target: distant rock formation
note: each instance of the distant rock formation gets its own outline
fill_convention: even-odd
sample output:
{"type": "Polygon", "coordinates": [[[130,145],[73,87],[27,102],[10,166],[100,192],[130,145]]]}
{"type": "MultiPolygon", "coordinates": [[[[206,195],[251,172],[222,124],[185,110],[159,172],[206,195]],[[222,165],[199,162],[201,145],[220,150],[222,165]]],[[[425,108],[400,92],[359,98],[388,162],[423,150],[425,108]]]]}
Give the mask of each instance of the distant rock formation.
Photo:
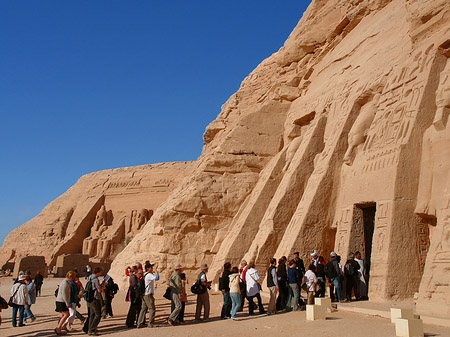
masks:
{"type": "Polygon", "coordinates": [[[228,99],[217,118],[205,130],[203,151],[192,174],[170,196],[165,204],[158,208],[141,233],[117,256],[112,265],[113,276],[120,280],[125,266],[136,260],[158,261],[164,274],[168,275],[175,264],[180,263],[193,275],[203,261],[210,264],[210,279],[218,276],[226,260],[237,266],[240,259],[255,260],[258,269],[264,274],[270,258],[300,252],[308,262],[310,252],[316,249],[328,260],[330,251],[334,250],[345,258],[350,251],[360,250],[368,265],[370,300],[409,298],[420,289],[419,307],[437,314],[450,314],[450,269],[448,180],[450,139],[447,139],[450,6],[449,1],[391,0],[362,1],[314,0],[280,51],[265,60],[243,81],[239,90],[228,99]],[[438,207],[434,199],[442,201],[438,207]],[[416,208],[419,193],[420,206],[416,208]]]}
{"type": "Polygon", "coordinates": [[[173,162],[107,170],[91,173],[80,178],[78,182],[62,195],[48,205],[39,215],[10,233],[6,238],[0,252],[0,257],[2,262],[10,261],[22,256],[43,255],[48,265],[55,265],[57,257],[66,254],[88,254],[92,261],[105,262],[110,262],[144,227],[160,204],[164,202],[168,196],[189,172],[193,166],[193,162],[173,162]]]}

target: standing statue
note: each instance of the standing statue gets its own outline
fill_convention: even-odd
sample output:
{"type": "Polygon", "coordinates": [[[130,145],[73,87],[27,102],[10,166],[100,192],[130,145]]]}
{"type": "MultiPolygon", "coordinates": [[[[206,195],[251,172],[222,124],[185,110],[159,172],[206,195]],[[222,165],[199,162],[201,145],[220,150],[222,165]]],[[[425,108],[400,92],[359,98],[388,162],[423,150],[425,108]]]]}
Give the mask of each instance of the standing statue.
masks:
{"type": "Polygon", "coordinates": [[[439,86],[436,92],[436,112],[433,123],[426,131],[423,138],[421,167],[417,202],[415,213],[424,218],[436,218],[436,226],[431,233],[431,242],[420,290],[419,303],[427,303],[432,297],[435,305],[439,302],[447,306],[450,301],[450,275],[448,271],[450,267],[450,150],[450,126],[448,122],[448,117],[450,109],[450,61],[447,61],[446,65],[440,76],[439,86]]]}

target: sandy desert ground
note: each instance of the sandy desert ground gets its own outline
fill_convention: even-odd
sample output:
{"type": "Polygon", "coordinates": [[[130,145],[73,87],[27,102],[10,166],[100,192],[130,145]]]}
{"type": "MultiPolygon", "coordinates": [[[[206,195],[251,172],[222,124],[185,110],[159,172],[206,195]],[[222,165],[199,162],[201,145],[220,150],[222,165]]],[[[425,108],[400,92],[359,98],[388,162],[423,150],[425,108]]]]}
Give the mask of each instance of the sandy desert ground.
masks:
{"type": "MultiPolygon", "coordinates": [[[[211,302],[211,321],[201,323],[194,323],[195,299],[194,295],[190,295],[186,310],[186,324],[174,327],[167,325],[166,320],[170,307],[170,303],[162,297],[165,286],[160,284],[155,295],[157,308],[156,319],[157,327],[140,329],[126,329],[125,320],[128,308],[128,304],[124,301],[125,293],[122,289],[116,296],[113,302],[114,318],[101,320],[99,327],[99,332],[103,336],[126,337],[141,336],[241,336],[256,336],[269,335],[335,337],[339,336],[358,337],[386,337],[395,336],[395,327],[388,319],[339,310],[328,314],[327,320],[315,321],[306,321],[306,312],[296,312],[282,313],[270,316],[264,315],[248,316],[247,311],[240,313],[240,321],[224,320],[219,319],[222,300],[221,294],[212,292],[210,296],[211,302]]],[[[11,324],[11,308],[2,312],[2,324],[0,328],[0,336],[15,336],[19,337],[32,336],[54,336],[53,330],[56,326],[58,314],[54,311],[55,303],[54,291],[62,279],[49,278],[44,281],[43,294],[31,308],[38,320],[23,327],[13,328],[11,324]]],[[[437,326],[425,325],[425,336],[450,337],[450,329],[437,326]]],[[[11,286],[13,280],[9,277],[1,279],[0,294],[8,300],[11,286]]],[[[74,326],[77,331],[67,334],[73,336],[84,336],[80,321],[76,320],[74,326]]],[[[87,310],[84,302],[79,312],[86,314],[87,310]]]]}

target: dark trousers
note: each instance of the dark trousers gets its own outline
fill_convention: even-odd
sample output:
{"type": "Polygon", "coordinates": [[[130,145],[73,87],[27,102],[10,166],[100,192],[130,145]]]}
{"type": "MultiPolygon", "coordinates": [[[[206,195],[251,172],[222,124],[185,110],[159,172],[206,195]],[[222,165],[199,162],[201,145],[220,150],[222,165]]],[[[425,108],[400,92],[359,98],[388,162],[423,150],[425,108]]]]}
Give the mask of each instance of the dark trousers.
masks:
{"type": "Polygon", "coordinates": [[[36,288],[36,295],[39,296],[41,295],[41,290],[42,284],[35,284],[36,288]]]}
{"type": "Polygon", "coordinates": [[[276,306],[277,310],[284,310],[286,306],[288,294],[288,290],[286,281],[284,281],[280,280],[278,285],[279,287],[279,294],[277,300],[276,306]]]}
{"type": "Polygon", "coordinates": [[[246,284],[244,283],[240,283],[240,305],[237,310],[238,312],[243,311],[245,299],[246,299],[246,284]]]}
{"type": "Polygon", "coordinates": [[[133,302],[130,303],[130,307],[127,315],[126,324],[127,327],[132,327],[137,324],[138,319],[141,308],[141,300],[140,298],[136,298],[133,302]]]}
{"type": "Polygon", "coordinates": [[[358,293],[355,277],[353,276],[349,276],[351,277],[347,277],[346,282],[346,296],[347,300],[351,301],[352,295],[352,291],[353,289],[356,299],[358,293]]]}
{"type": "Polygon", "coordinates": [[[102,305],[101,300],[94,299],[93,302],[89,303],[90,313],[88,328],[88,333],[95,333],[97,330],[98,325],[101,319],[101,311],[102,305]]]}
{"type": "Polygon", "coordinates": [[[221,317],[222,319],[226,317],[231,317],[231,300],[230,293],[229,291],[225,291],[224,293],[223,291],[223,304],[221,312],[221,317]]]}
{"type": "Polygon", "coordinates": [[[113,316],[112,307],[112,299],[114,298],[107,296],[106,297],[105,303],[106,311],[106,315],[110,315],[111,317],[113,316]]]}
{"type": "Polygon", "coordinates": [[[323,277],[317,277],[318,281],[317,286],[318,284],[319,290],[316,292],[315,297],[325,297],[325,278],[323,277]]]}
{"type": "Polygon", "coordinates": [[[91,317],[89,305],[88,306],[88,314],[83,326],[82,331],[83,329],[83,332],[87,334],[89,329],[90,315],[91,317]]]}
{"type": "Polygon", "coordinates": [[[266,311],[265,310],[263,306],[261,297],[259,293],[259,291],[256,295],[247,297],[249,304],[249,314],[252,315],[254,314],[254,310],[256,306],[253,300],[256,297],[258,301],[259,313],[262,314],[266,311]]]}

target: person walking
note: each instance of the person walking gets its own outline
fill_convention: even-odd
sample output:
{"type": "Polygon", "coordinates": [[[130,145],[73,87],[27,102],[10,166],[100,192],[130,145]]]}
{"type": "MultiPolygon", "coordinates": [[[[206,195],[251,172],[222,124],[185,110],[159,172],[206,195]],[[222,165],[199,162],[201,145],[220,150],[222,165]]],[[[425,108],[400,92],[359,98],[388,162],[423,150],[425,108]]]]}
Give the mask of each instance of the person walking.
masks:
{"type": "Polygon", "coordinates": [[[223,304],[221,312],[221,319],[231,318],[231,309],[232,305],[230,296],[229,277],[230,273],[231,275],[231,263],[227,262],[224,265],[224,270],[220,279],[220,290],[222,291],[223,297],[223,304]]]}
{"type": "Polygon", "coordinates": [[[195,317],[195,321],[201,321],[201,313],[203,308],[204,313],[203,320],[209,320],[210,309],[210,305],[208,289],[210,289],[211,285],[211,281],[207,280],[206,274],[208,271],[208,266],[204,262],[201,266],[201,271],[198,276],[197,280],[204,288],[204,292],[197,294],[197,299],[195,317]]]}
{"type": "Polygon", "coordinates": [[[279,290],[279,294],[277,300],[276,307],[277,305],[277,310],[284,310],[286,307],[287,300],[289,291],[288,288],[288,277],[287,273],[286,264],[287,259],[286,256],[281,256],[283,257],[279,259],[278,263],[277,274],[277,278],[279,290]]]}
{"type": "Polygon", "coordinates": [[[278,286],[278,279],[276,269],[276,265],[277,261],[274,257],[270,261],[270,267],[268,268],[267,275],[267,286],[269,290],[270,296],[268,310],[268,314],[275,314],[276,312],[276,301],[278,286]]]}
{"type": "Polygon", "coordinates": [[[103,268],[99,267],[95,267],[92,274],[89,278],[92,284],[92,288],[94,291],[94,298],[92,302],[88,303],[89,309],[89,313],[88,334],[93,336],[98,335],[97,331],[98,325],[100,322],[101,318],[102,298],[101,294],[106,283],[104,280],[101,284],[99,278],[103,272],[103,268]]]}
{"type": "Polygon", "coordinates": [[[28,303],[28,291],[27,287],[25,283],[26,275],[22,274],[17,279],[14,283],[11,292],[13,306],[12,309],[12,326],[15,327],[20,326],[18,327],[24,326],[23,322],[25,305],[29,304],[28,303]],[[17,323],[17,312],[19,315],[19,320],[17,323]]]}
{"type": "Polygon", "coordinates": [[[344,266],[344,273],[346,280],[346,298],[349,303],[352,299],[352,289],[354,292],[356,300],[358,297],[357,285],[358,275],[358,271],[360,267],[359,263],[354,260],[354,254],[350,253],[347,260],[345,265],[344,266]]]}
{"type": "Polygon", "coordinates": [[[112,303],[112,301],[115,295],[119,291],[119,287],[118,286],[110,276],[105,286],[105,312],[106,318],[113,318],[112,303]]]}
{"type": "Polygon", "coordinates": [[[253,300],[256,296],[258,303],[259,313],[264,314],[265,312],[260,294],[260,285],[258,284],[259,278],[254,262],[250,262],[246,276],[247,284],[246,291],[247,289],[247,299],[249,303],[249,314],[254,316],[254,310],[256,306],[255,305],[253,300]]]}
{"type": "Polygon", "coordinates": [[[180,276],[182,283],[180,298],[181,304],[181,309],[177,317],[177,319],[178,323],[183,324],[184,324],[185,305],[186,305],[187,301],[187,296],[186,289],[187,279],[185,273],[181,273],[180,276]]]}
{"type": "Polygon", "coordinates": [[[91,269],[90,265],[86,265],[85,269],[84,267],[85,280],[88,280],[91,274],[91,269]]]}
{"type": "Polygon", "coordinates": [[[69,271],[66,275],[66,278],[59,284],[56,300],[56,307],[55,311],[60,312],[60,318],[57,326],[54,330],[57,335],[66,334],[61,330],[66,321],[69,316],[70,288],[70,283],[73,279],[73,272],[69,271]]]}
{"type": "Polygon", "coordinates": [[[65,325],[65,329],[70,332],[73,331],[72,325],[75,319],[76,315],[76,310],[78,303],[79,305],[78,291],[78,287],[75,280],[77,275],[74,271],[69,271],[67,275],[68,275],[68,280],[70,277],[71,281],[69,282],[70,288],[70,293],[68,307],[69,311],[69,315],[66,320],[64,324],[65,325]]]}
{"type": "Polygon", "coordinates": [[[181,300],[182,282],[180,274],[182,273],[182,268],[180,264],[177,264],[174,271],[170,277],[168,283],[170,289],[171,299],[173,303],[174,308],[169,316],[167,320],[169,325],[176,325],[176,319],[182,307],[181,300]]]}
{"type": "Polygon", "coordinates": [[[146,274],[145,272],[144,277],[144,282],[145,290],[144,294],[142,298],[142,304],[138,320],[137,327],[139,328],[143,328],[146,314],[149,310],[149,322],[148,327],[154,327],[155,313],[155,304],[154,295],[155,281],[159,281],[159,274],[156,267],[154,268],[155,265],[149,263],[145,265],[146,274]]]}
{"type": "Polygon", "coordinates": [[[141,308],[142,301],[140,297],[137,295],[136,290],[140,277],[142,277],[142,270],[138,269],[135,265],[133,268],[133,272],[130,276],[129,281],[129,287],[127,297],[127,299],[130,303],[130,305],[127,316],[126,323],[127,328],[132,328],[136,327],[136,326],[141,308]]]}
{"type": "Polygon", "coordinates": [[[316,289],[317,281],[318,281],[316,276],[314,272],[316,268],[314,264],[311,264],[305,274],[304,278],[304,282],[307,293],[307,304],[313,305],[314,303],[314,294],[316,289]]]}
{"type": "Polygon", "coordinates": [[[319,256],[315,274],[316,274],[317,280],[317,284],[319,289],[316,293],[315,297],[325,297],[325,264],[324,258],[323,256],[319,256]]]}
{"type": "Polygon", "coordinates": [[[342,301],[341,292],[341,279],[340,279],[342,272],[339,266],[337,259],[337,255],[334,251],[330,253],[330,261],[326,264],[325,269],[326,276],[328,277],[330,284],[330,296],[332,300],[338,302],[342,301]],[[335,290],[335,295],[334,293],[335,290]]]}
{"type": "Polygon", "coordinates": [[[361,257],[361,253],[357,250],[355,253],[355,261],[359,263],[360,268],[358,271],[358,280],[357,285],[359,297],[357,299],[365,300],[368,299],[368,290],[366,278],[366,271],[364,262],[361,257]]]}
{"type": "Polygon", "coordinates": [[[37,271],[36,275],[35,276],[34,282],[36,289],[36,294],[37,296],[41,296],[41,290],[43,283],[43,277],[40,271],[37,271]]]}
{"type": "Polygon", "coordinates": [[[240,270],[239,268],[240,278],[240,306],[237,311],[242,313],[243,309],[245,300],[247,298],[246,289],[246,274],[248,269],[247,262],[246,260],[242,260],[240,264],[240,270]]]}
{"type": "Polygon", "coordinates": [[[36,303],[36,288],[30,276],[27,275],[25,282],[27,286],[28,296],[28,303],[24,308],[24,319],[26,323],[28,317],[29,318],[31,322],[34,322],[36,319],[34,315],[31,310],[31,305],[36,303]]]}
{"type": "Polygon", "coordinates": [[[299,283],[298,279],[300,275],[299,271],[297,270],[295,260],[291,260],[289,263],[288,273],[288,277],[289,291],[287,300],[286,307],[285,307],[287,311],[291,311],[291,304],[292,298],[294,303],[293,306],[293,310],[296,311],[298,310],[298,299],[299,295],[298,284],[299,283]]]}
{"type": "Polygon", "coordinates": [[[298,293],[298,300],[299,304],[304,304],[304,303],[301,297],[301,288],[304,275],[306,271],[303,260],[299,257],[299,252],[295,252],[294,255],[294,261],[296,265],[296,267],[295,267],[299,274],[298,279],[297,285],[298,293]]]}
{"type": "Polygon", "coordinates": [[[231,299],[232,304],[231,319],[234,320],[238,320],[237,316],[236,318],[236,313],[240,305],[240,278],[239,271],[237,267],[233,267],[229,276],[230,297],[231,299]]]}

